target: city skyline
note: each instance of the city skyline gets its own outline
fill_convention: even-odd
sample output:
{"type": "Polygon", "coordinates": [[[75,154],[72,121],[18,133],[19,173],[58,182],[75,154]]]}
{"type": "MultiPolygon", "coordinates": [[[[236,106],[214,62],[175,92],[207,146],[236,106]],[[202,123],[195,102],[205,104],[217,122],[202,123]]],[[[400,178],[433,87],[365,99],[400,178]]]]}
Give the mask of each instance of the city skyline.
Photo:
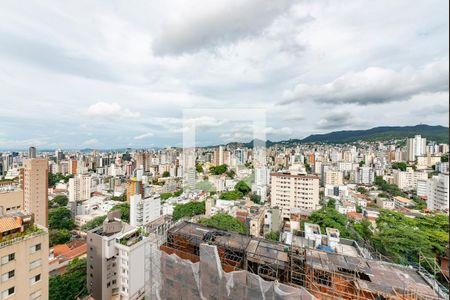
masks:
{"type": "MultiPolygon", "coordinates": [[[[411,4],[407,1],[376,3],[365,1],[345,5],[322,1],[284,1],[270,2],[260,0],[186,4],[176,0],[165,3],[139,2],[131,9],[120,3],[105,5],[97,3],[88,11],[83,4],[33,2],[25,7],[15,3],[4,4],[1,12],[0,91],[2,127],[0,131],[0,149],[25,149],[32,144],[39,149],[126,148],[181,146],[183,108],[258,108],[267,110],[266,134],[268,139],[276,141],[345,129],[366,129],[378,126],[429,124],[446,125],[448,121],[448,3],[443,1],[411,4]]],[[[197,120],[203,126],[198,142],[203,145],[250,141],[245,124],[205,116],[197,120]]]]}

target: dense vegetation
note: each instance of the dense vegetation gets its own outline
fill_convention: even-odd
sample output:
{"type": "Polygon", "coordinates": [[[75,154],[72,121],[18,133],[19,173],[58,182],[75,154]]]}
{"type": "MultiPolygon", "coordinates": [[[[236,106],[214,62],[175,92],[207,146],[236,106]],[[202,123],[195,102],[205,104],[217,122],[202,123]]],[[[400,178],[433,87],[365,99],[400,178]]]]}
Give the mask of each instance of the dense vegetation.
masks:
{"type": "Polygon", "coordinates": [[[448,131],[447,127],[440,126],[416,125],[417,126],[393,127],[378,127],[366,130],[340,131],[323,134],[312,135],[302,140],[298,140],[299,142],[306,143],[322,142],[335,143],[349,143],[359,141],[377,141],[397,139],[403,139],[406,137],[412,137],[418,133],[429,140],[435,141],[439,143],[449,143],[448,131]]]}
{"type": "Polygon", "coordinates": [[[214,175],[220,175],[226,172],[227,172],[228,166],[225,164],[222,165],[210,167],[210,173],[212,173],[214,175]]]}
{"type": "Polygon", "coordinates": [[[265,235],[265,239],[269,240],[278,241],[279,241],[280,236],[280,232],[272,231],[270,232],[265,235]]]}
{"type": "Polygon", "coordinates": [[[188,202],[190,203],[176,205],[173,212],[172,218],[174,222],[184,217],[191,217],[196,215],[200,215],[205,213],[205,202],[188,202]]]}
{"type": "Polygon", "coordinates": [[[407,196],[397,185],[393,184],[388,184],[381,176],[377,176],[374,183],[383,191],[393,196],[398,196],[407,197],[407,196]]]}
{"type": "Polygon", "coordinates": [[[106,218],[106,216],[99,216],[95,218],[88,222],[82,226],[81,225],[81,230],[84,231],[88,231],[93,229],[101,225],[106,218]]]}
{"type": "Polygon", "coordinates": [[[130,208],[129,204],[125,203],[121,203],[114,206],[111,210],[111,211],[119,209],[121,213],[121,220],[127,223],[129,223],[130,217],[130,208]]]}
{"type": "Polygon", "coordinates": [[[179,197],[183,192],[184,191],[180,190],[172,193],[161,193],[160,196],[161,200],[166,200],[172,197],[179,197]]]}
{"type": "Polygon", "coordinates": [[[66,229],[49,229],[49,244],[52,246],[57,245],[64,244],[70,241],[72,235],[70,231],[66,229]]]}
{"type": "Polygon", "coordinates": [[[73,177],[73,175],[71,174],[66,176],[60,173],[54,174],[49,172],[48,175],[48,186],[50,187],[54,187],[58,182],[62,181],[66,183],[70,180],[69,179],[73,177]]]}
{"type": "Polygon", "coordinates": [[[227,200],[238,200],[242,199],[244,195],[239,191],[228,191],[226,192],[222,192],[220,196],[220,199],[227,200]]]}
{"type": "Polygon", "coordinates": [[[376,229],[373,233],[370,221],[365,220],[358,222],[341,214],[331,207],[325,207],[312,214],[307,222],[314,223],[320,225],[323,234],[326,227],[332,227],[339,230],[342,238],[348,238],[358,240],[367,240],[379,252],[389,258],[398,263],[413,262],[417,262],[419,257],[420,251],[424,256],[432,258],[435,257],[436,253],[443,254],[449,242],[448,236],[449,230],[449,221],[447,215],[435,215],[423,217],[410,218],[400,213],[388,210],[381,210],[380,215],[376,222],[376,229]]]}
{"type": "Polygon", "coordinates": [[[116,201],[124,202],[127,201],[127,195],[125,191],[124,193],[123,193],[119,196],[111,196],[111,200],[116,201]]]}
{"type": "Polygon", "coordinates": [[[398,169],[396,170],[406,171],[407,165],[405,162],[396,162],[392,163],[392,169],[398,169]]]}
{"type": "Polygon", "coordinates": [[[235,186],[234,188],[235,190],[240,192],[244,195],[247,195],[251,190],[250,186],[244,181],[239,181],[235,186]]]}
{"type": "Polygon", "coordinates": [[[50,276],[49,281],[49,300],[72,299],[81,299],[88,295],[87,282],[86,275],[87,277],[86,259],[80,259],[76,258],[69,264],[64,274],[58,275],[50,276]]]}
{"type": "Polygon", "coordinates": [[[63,207],[59,207],[61,208],[50,209],[48,215],[48,225],[50,229],[65,229],[69,230],[73,229],[74,225],[74,220],[73,220],[71,211],[68,209],[63,207]]]}
{"type": "Polygon", "coordinates": [[[444,254],[445,250],[448,245],[449,222],[447,216],[443,215],[429,216],[425,217],[409,218],[400,213],[387,210],[382,210],[379,217],[376,221],[378,230],[371,239],[375,248],[383,254],[390,257],[397,262],[403,262],[407,259],[417,262],[418,260],[419,252],[428,257],[434,257],[436,253],[444,254]]]}
{"type": "Polygon", "coordinates": [[[170,172],[168,171],[164,171],[162,175],[163,178],[170,177],[170,172]]]}
{"type": "Polygon", "coordinates": [[[246,234],[249,232],[247,225],[238,219],[229,215],[220,213],[215,215],[210,218],[206,218],[200,219],[199,223],[208,226],[216,228],[222,230],[241,233],[246,234]]]}

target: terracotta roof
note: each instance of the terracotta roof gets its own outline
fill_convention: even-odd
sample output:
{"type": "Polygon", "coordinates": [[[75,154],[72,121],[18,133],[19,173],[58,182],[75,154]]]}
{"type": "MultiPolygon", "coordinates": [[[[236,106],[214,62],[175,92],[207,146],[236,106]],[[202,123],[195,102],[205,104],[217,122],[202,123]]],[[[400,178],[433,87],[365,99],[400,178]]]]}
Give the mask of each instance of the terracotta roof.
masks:
{"type": "Polygon", "coordinates": [[[16,229],[19,229],[21,226],[14,217],[4,217],[0,218],[0,232],[4,232],[16,229]]]}

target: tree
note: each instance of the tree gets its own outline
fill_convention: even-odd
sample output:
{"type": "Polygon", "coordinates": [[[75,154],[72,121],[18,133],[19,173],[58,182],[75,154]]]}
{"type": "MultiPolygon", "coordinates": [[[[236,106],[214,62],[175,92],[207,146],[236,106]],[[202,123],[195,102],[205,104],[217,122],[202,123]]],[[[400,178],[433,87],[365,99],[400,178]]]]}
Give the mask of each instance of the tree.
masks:
{"type": "Polygon", "coordinates": [[[304,164],[305,166],[305,168],[308,173],[311,173],[312,169],[310,164],[306,163],[304,164]]]}
{"type": "Polygon", "coordinates": [[[252,193],[250,197],[251,201],[255,203],[256,204],[260,204],[261,202],[261,196],[258,195],[254,193],[252,193]]]}
{"type": "Polygon", "coordinates": [[[63,195],[58,195],[54,197],[53,200],[54,203],[58,204],[59,207],[62,207],[67,206],[69,199],[68,200],[67,196],[63,195]]]}
{"type": "Polygon", "coordinates": [[[63,174],[59,173],[54,174],[49,172],[48,175],[48,186],[50,187],[54,187],[58,182],[62,181],[66,183],[68,182],[70,178],[74,178],[72,174],[65,176],[63,174]]]}
{"type": "Polygon", "coordinates": [[[197,164],[196,167],[196,172],[199,173],[203,173],[203,168],[201,164],[197,164]]]}
{"type": "Polygon", "coordinates": [[[448,162],[448,154],[448,153],[441,156],[441,162],[448,162]]]}
{"type": "Polygon", "coordinates": [[[239,181],[235,186],[234,188],[235,190],[240,192],[244,195],[247,195],[251,190],[251,189],[246,182],[242,181],[239,181]]]}
{"type": "Polygon", "coordinates": [[[226,192],[222,192],[220,196],[220,199],[227,200],[239,200],[243,198],[243,194],[241,192],[237,191],[230,191],[226,192]]]}
{"type": "Polygon", "coordinates": [[[402,214],[397,212],[382,209],[376,222],[378,231],[373,236],[371,240],[376,249],[385,255],[391,257],[397,262],[402,262],[408,257],[417,263],[418,261],[420,252],[427,257],[434,257],[436,253],[444,254],[448,243],[448,217],[444,215],[440,215],[423,217],[418,217],[414,219],[409,218],[402,214]]]}
{"type": "Polygon", "coordinates": [[[127,200],[127,196],[126,191],[119,196],[111,196],[111,200],[116,201],[125,202],[127,200]]]}
{"type": "Polygon", "coordinates": [[[49,300],[70,299],[81,299],[88,295],[87,285],[87,263],[85,258],[81,259],[75,258],[68,266],[64,274],[50,276],[49,281],[49,300]]]}
{"type": "Polygon", "coordinates": [[[91,220],[85,224],[81,226],[81,230],[84,231],[88,231],[93,229],[101,225],[103,225],[102,224],[106,218],[106,216],[99,216],[91,220]]]}
{"type": "Polygon", "coordinates": [[[360,161],[359,163],[359,167],[361,167],[365,165],[365,162],[364,161],[360,161]]]}
{"type": "Polygon", "coordinates": [[[396,170],[406,171],[407,165],[405,162],[396,162],[392,163],[392,169],[398,169],[396,170]]]}
{"type": "Polygon", "coordinates": [[[370,221],[369,221],[365,219],[361,221],[353,224],[354,229],[355,229],[360,236],[365,240],[369,239],[372,235],[372,233],[370,229],[371,225],[370,221]]]}
{"type": "Polygon", "coordinates": [[[278,241],[279,241],[280,233],[277,231],[273,231],[269,232],[269,233],[265,235],[265,239],[269,240],[278,241]]]}
{"type": "Polygon", "coordinates": [[[245,223],[234,217],[221,213],[215,215],[210,218],[204,218],[199,220],[199,223],[207,226],[216,228],[222,230],[247,234],[249,230],[245,223]]]}
{"type": "Polygon", "coordinates": [[[74,220],[73,220],[71,211],[69,209],[62,207],[58,208],[50,209],[48,215],[48,223],[49,229],[65,229],[69,230],[73,229],[74,225],[74,220]]]}
{"type": "Polygon", "coordinates": [[[130,208],[129,204],[125,203],[121,203],[114,206],[111,210],[111,211],[116,210],[120,210],[121,214],[121,220],[127,223],[129,223],[130,215],[130,208]]]}
{"type": "Polygon", "coordinates": [[[357,188],[357,192],[358,192],[362,194],[366,194],[367,193],[367,189],[363,187],[359,187],[357,188]]]}
{"type": "Polygon", "coordinates": [[[168,171],[164,171],[162,175],[163,178],[170,177],[170,172],[168,171]]]}
{"type": "Polygon", "coordinates": [[[340,236],[344,238],[354,238],[350,231],[347,228],[349,221],[347,217],[341,214],[334,208],[325,207],[312,213],[308,222],[320,225],[322,233],[325,234],[326,227],[335,228],[340,231],[340,236]]]}
{"type": "Polygon", "coordinates": [[[202,202],[191,202],[184,204],[179,204],[175,206],[172,216],[172,218],[174,222],[184,217],[192,217],[196,215],[200,215],[205,213],[205,203],[204,201],[202,202]]]}
{"type": "Polygon", "coordinates": [[[54,246],[55,245],[64,244],[69,241],[70,241],[71,237],[71,234],[69,230],[65,229],[50,229],[49,232],[49,241],[50,245],[54,246]]]}
{"type": "Polygon", "coordinates": [[[329,198],[327,202],[327,206],[328,208],[332,208],[335,209],[336,207],[336,200],[332,198],[329,198]]]}
{"type": "Polygon", "coordinates": [[[231,178],[234,178],[236,174],[234,170],[230,170],[226,172],[227,176],[231,178]]]}
{"type": "Polygon", "coordinates": [[[226,172],[228,168],[229,167],[225,164],[223,164],[218,166],[212,167],[210,168],[210,172],[214,175],[220,175],[226,172]]]}
{"type": "Polygon", "coordinates": [[[173,195],[172,193],[161,193],[160,195],[160,199],[162,200],[166,200],[174,196],[173,195]]]}

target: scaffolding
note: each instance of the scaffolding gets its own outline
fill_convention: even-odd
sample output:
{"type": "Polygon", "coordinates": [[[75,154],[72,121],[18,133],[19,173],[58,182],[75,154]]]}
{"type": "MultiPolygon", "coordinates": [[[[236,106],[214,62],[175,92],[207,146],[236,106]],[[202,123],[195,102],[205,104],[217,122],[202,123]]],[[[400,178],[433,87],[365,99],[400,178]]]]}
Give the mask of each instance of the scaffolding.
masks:
{"type": "MultiPolygon", "coordinates": [[[[261,280],[280,283],[290,287],[307,290],[318,299],[356,299],[367,300],[390,299],[444,299],[416,270],[390,263],[358,257],[353,257],[302,247],[289,246],[278,242],[255,238],[245,235],[218,230],[194,223],[182,222],[168,230],[164,243],[162,239],[159,248],[166,255],[174,255],[195,265],[202,260],[202,245],[216,246],[220,267],[225,273],[246,271],[247,273],[257,275],[261,280]]],[[[190,276],[195,278],[194,271],[190,276]]]]}

